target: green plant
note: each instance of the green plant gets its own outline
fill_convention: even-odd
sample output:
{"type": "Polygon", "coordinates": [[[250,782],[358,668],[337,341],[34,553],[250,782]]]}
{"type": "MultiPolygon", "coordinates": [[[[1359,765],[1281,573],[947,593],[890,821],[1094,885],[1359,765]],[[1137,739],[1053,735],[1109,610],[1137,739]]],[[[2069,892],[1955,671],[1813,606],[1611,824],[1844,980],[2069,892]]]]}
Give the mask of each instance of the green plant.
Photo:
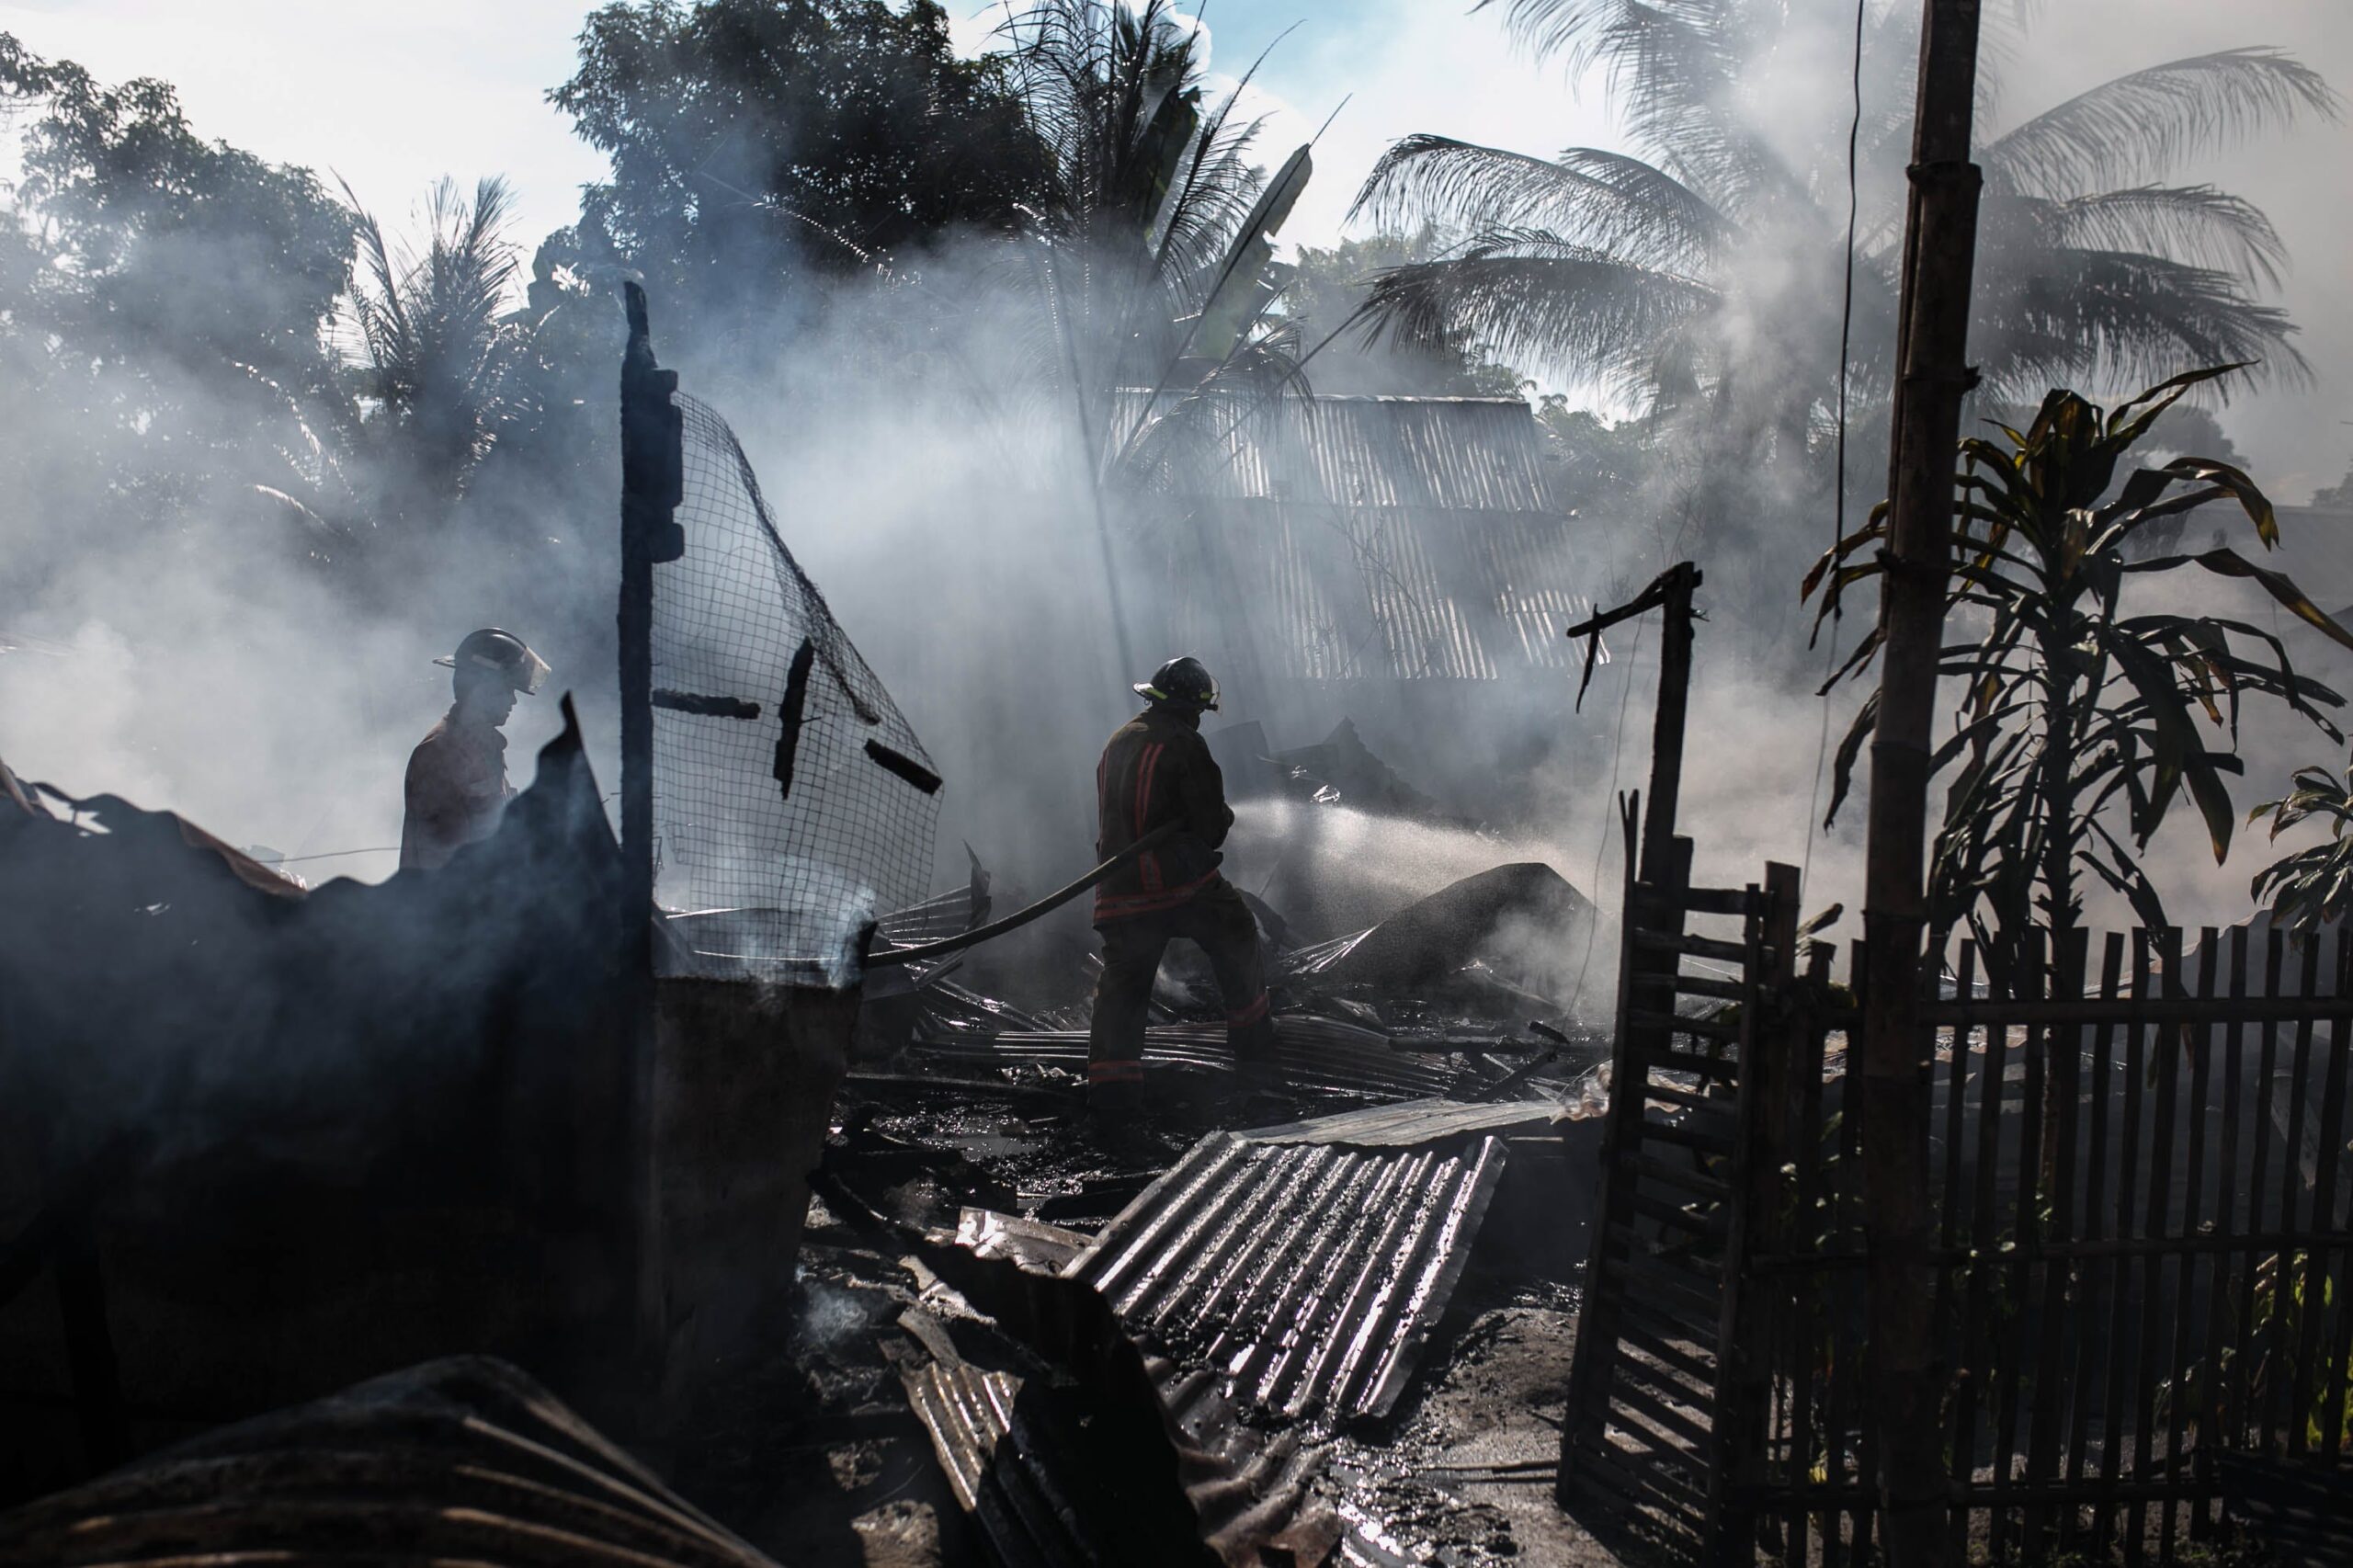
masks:
{"type": "MultiPolygon", "coordinates": [[[[2351,649],[2353,634],[2321,611],[2293,582],[2221,545],[2200,553],[2132,558],[2141,531],[2213,501],[2234,501],[2267,550],[2280,539],[2272,506],[2249,476],[2233,466],[2190,456],[2132,472],[2109,494],[2123,460],[2160,415],[2189,389],[2239,367],[2226,366],[2180,374],[2106,412],[2064,389],[2051,392],[2027,432],[1996,425],[2001,439],[1965,439],[1955,518],[1949,624],[1972,630],[1945,647],[1939,673],[1965,684],[1954,733],[1934,757],[1934,771],[1951,775],[1930,872],[1931,951],[1964,921],[1982,947],[1990,979],[2015,980],[2028,959],[2031,932],[2046,930],[2063,963],[2081,915],[2077,873],[2087,872],[2125,896],[2144,926],[2165,926],[2163,903],[2137,858],[2184,792],[2203,817],[2218,863],[2226,856],[2236,817],[2222,776],[2243,770],[2234,751],[2241,699],[2250,694],[2279,699],[2338,741],[2343,735],[2320,710],[2344,699],[2292,668],[2280,638],[2250,623],[2215,615],[2133,613],[2124,601],[2130,579],[2189,567],[2256,583],[2302,620],[2351,649]]],[[[1809,573],[1803,593],[1824,589],[1816,624],[1838,611],[1847,589],[1884,573],[1885,505],[1809,573]]],[[[1876,697],[1866,701],[1837,753],[1832,819],[1877,717],[1876,697]]],[[[1881,642],[1872,631],[1823,690],[1867,668],[1881,642]]]]}
{"type": "Polygon", "coordinates": [[[432,187],[425,211],[425,242],[419,249],[396,246],[346,185],[354,210],[362,267],[352,291],[351,312],[358,353],[349,380],[369,415],[363,426],[385,478],[381,511],[404,523],[441,522],[494,442],[519,416],[516,375],[530,347],[531,323],[509,312],[510,297],[522,275],[518,252],[504,233],[512,210],[512,194],[503,178],[483,178],[469,196],[446,176],[432,187]]]}
{"type": "MultiPolygon", "coordinates": [[[[2157,1388],[2155,1416],[2167,1418],[2177,1400],[2195,1424],[2218,1415],[2227,1426],[2249,1424],[2259,1411],[2285,1406],[2292,1395],[2291,1362],[2302,1338],[2307,1280],[2313,1272],[2309,1253],[2268,1254],[2256,1267],[2252,1281],[2252,1321],[2242,1324],[2225,1292],[2217,1294],[2215,1310],[2224,1312],[2229,1339],[2216,1365],[2202,1358],[2157,1388]],[[2241,1398],[2235,1409],[2230,1402],[2234,1384],[2241,1398]]],[[[2306,1445],[2316,1452],[2325,1449],[2332,1401],[2336,1404],[2340,1450],[2353,1452],[2353,1380],[2342,1366],[2334,1365],[2325,1357],[2305,1410],[2282,1412],[2291,1420],[2302,1419],[2306,1445]]],[[[2318,1281],[2321,1312],[2336,1306],[2335,1282],[2325,1274],[2318,1281]]],[[[2200,1435],[2200,1443],[2233,1444],[2233,1431],[2200,1435]]]]}
{"type": "Polygon", "coordinates": [[[2320,767],[2305,767],[2294,772],[2289,795],[2252,808],[2249,824],[2271,816],[2270,839],[2275,842],[2283,830],[2312,818],[2326,819],[2331,830],[2328,841],[2286,856],[2255,874],[2249,891],[2259,903],[2268,899],[2275,924],[2291,932],[2308,934],[2342,917],[2353,903],[2353,842],[2346,835],[2353,822],[2353,767],[2348,768],[2342,781],[2320,767]]]}

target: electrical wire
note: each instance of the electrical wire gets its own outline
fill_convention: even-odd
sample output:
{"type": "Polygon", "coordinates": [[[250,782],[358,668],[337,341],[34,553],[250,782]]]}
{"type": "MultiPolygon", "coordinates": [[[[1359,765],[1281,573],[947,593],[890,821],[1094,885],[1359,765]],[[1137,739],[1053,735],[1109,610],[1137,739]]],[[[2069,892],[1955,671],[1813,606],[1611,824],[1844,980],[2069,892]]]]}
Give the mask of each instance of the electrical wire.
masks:
{"type": "MultiPolygon", "coordinates": [[[[1852,111],[1847,143],[1847,174],[1848,190],[1839,348],[1832,551],[1845,537],[1850,360],[1859,201],[1859,142],[1862,112],[1862,64],[1869,0],[1858,0],[1851,75],[1852,111]]],[[[1807,813],[1806,837],[1799,886],[1802,892],[1810,882],[1811,858],[1818,829],[1817,815],[1828,748],[1830,698],[1826,688],[1819,698],[1821,708],[1816,762],[1807,813]]],[[[1836,670],[1839,617],[1833,615],[1825,652],[1825,681],[1836,670]]]]}
{"type": "Polygon", "coordinates": [[[272,867],[338,858],[381,853],[398,853],[400,846],[391,846],[359,848],[283,857],[259,862],[272,867]]]}

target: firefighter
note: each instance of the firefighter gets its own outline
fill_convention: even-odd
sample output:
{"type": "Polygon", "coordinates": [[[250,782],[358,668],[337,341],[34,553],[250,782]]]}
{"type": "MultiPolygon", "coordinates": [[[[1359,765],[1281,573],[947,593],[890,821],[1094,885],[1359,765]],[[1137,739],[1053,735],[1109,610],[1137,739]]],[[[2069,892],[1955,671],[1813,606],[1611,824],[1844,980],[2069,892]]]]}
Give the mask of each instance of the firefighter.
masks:
{"type": "Polygon", "coordinates": [[[1091,1110],[1131,1110],[1141,1102],[1143,1041],[1148,1005],[1165,949],[1173,937],[1189,938],[1205,951],[1222,991],[1230,1040],[1245,1085],[1260,1089],[1280,1085],[1256,921],[1238,892],[1220,875],[1220,849],[1233,821],[1218,767],[1199,731],[1201,713],[1218,709],[1217,687],[1199,659],[1185,655],[1163,665],[1149,682],[1132,687],[1149,705],[1110,738],[1097,767],[1098,858],[1108,858],[1165,823],[1182,824],[1176,836],[1117,870],[1096,890],[1094,922],[1104,941],[1103,964],[1091,1017],[1088,1102],[1091,1110]]]}
{"type": "Polygon", "coordinates": [[[460,846],[490,836],[514,791],[507,779],[505,760],[506,740],[499,729],[511,713],[518,695],[534,695],[550,668],[517,636],[489,627],[465,636],[453,655],[434,662],[453,670],[454,704],[413,751],[405,774],[400,869],[435,869],[447,863],[460,846]]]}

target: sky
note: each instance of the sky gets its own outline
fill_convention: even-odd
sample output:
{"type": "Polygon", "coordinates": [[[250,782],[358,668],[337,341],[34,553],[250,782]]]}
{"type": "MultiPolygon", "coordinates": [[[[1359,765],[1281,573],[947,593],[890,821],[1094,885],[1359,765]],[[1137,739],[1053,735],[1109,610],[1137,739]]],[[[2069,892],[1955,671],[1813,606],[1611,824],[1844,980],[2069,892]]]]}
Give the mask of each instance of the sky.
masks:
{"type": "MultiPolygon", "coordinates": [[[[528,243],[567,222],[600,164],[543,96],[570,73],[583,0],[410,0],[397,6],[291,0],[0,0],[0,26],[40,55],[74,59],[108,80],[152,74],[175,83],[198,130],[269,156],[340,175],[369,207],[397,229],[438,176],[507,175],[520,197],[517,235],[528,243]]],[[[1606,91],[1519,55],[1495,11],[1468,15],[1463,0],[1211,0],[1204,12],[1214,74],[1231,78],[1267,51],[1247,107],[1269,116],[1264,142],[1271,164],[1340,110],[1315,149],[1316,176],[1283,236],[1290,244],[1328,244],[1339,236],[1352,194],[1383,146],[1425,130],[1540,154],[1569,145],[1620,145],[1606,91]]],[[[2281,229],[2295,264],[2281,298],[2302,322],[2319,383],[2310,392],[2245,396],[2223,413],[2224,426],[2279,498],[2294,501],[2346,473],[2353,439],[2353,312],[2342,301],[2349,229],[2344,170],[2353,163],[2353,128],[2309,131],[2296,144],[2259,143],[2184,174],[2215,180],[2263,204],[2281,229]]],[[[2211,48],[2253,43],[2285,45],[2353,93],[2353,0],[2071,0],[2038,6],[2031,50],[2010,66],[2007,113],[2022,115],[2123,70],[2211,48]]],[[[960,0],[949,6],[959,41],[977,48],[1003,10],[960,0]]],[[[1842,11],[1847,0],[1794,0],[1842,11]]]]}

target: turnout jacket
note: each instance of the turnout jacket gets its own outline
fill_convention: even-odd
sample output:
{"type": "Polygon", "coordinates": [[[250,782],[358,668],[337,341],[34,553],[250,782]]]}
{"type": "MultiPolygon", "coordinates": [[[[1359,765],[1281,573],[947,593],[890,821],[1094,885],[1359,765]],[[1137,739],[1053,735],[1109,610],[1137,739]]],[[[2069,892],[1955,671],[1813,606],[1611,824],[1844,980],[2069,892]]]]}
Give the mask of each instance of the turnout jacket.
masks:
{"type": "Polygon", "coordinates": [[[506,737],[493,725],[461,722],[455,705],[414,750],[404,778],[404,809],[400,869],[436,869],[445,864],[461,846],[491,835],[513,791],[505,765],[506,737]]]}
{"type": "Polygon", "coordinates": [[[1162,824],[1175,821],[1183,826],[1172,838],[1114,872],[1097,889],[1093,912],[1097,923],[1177,908],[1217,880],[1221,846],[1234,818],[1224,799],[1222,775],[1194,722],[1155,704],[1127,723],[1112,735],[1097,766],[1098,858],[1108,858],[1162,824]]]}

